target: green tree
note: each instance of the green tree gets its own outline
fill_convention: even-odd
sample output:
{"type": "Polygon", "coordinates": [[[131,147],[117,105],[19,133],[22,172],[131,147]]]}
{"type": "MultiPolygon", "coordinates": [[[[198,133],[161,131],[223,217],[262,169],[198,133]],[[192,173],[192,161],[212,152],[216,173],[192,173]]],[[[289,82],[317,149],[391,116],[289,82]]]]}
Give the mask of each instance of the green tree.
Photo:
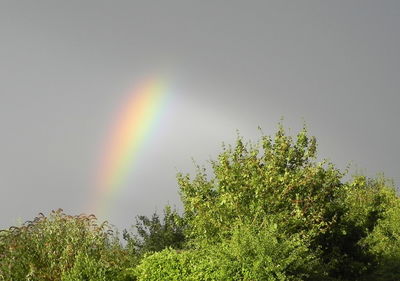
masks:
{"type": "MultiPolygon", "coordinates": [[[[271,222],[265,218],[273,218],[274,222],[284,229],[288,236],[296,235],[308,242],[310,252],[319,259],[320,268],[303,280],[362,280],[376,269],[376,256],[362,242],[374,229],[392,201],[398,201],[398,197],[394,195],[393,188],[384,181],[368,180],[364,177],[358,177],[346,183],[343,179],[345,173],[336,168],[333,164],[325,160],[318,162],[316,158],[317,143],[315,137],[309,137],[305,128],[298,133],[295,139],[287,135],[281,124],[274,138],[264,136],[256,143],[245,143],[240,136],[234,146],[224,146],[217,159],[211,161],[212,172],[210,176],[205,168],[198,166],[196,175],[192,178],[188,175],[178,174],[178,181],[188,223],[187,235],[196,247],[205,247],[221,243],[233,235],[233,226],[239,224],[251,226],[253,231],[263,233],[263,224],[271,222]]],[[[289,273],[293,268],[288,267],[285,274],[289,273]]]]}
{"type": "Polygon", "coordinates": [[[270,137],[262,137],[261,141],[254,145],[250,143],[246,146],[240,137],[237,141],[235,147],[224,147],[224,151],[218,156],[218,160],[211,162],[214,176],[209,180],[205,169],[198,167],[198,172],[192,181],[188,175],[178,174],[178,181],[185,209],[185,213],[190,222],[189,234],[197,239],[219,239],[226,234],[230,234],[230,226],[237,221],[248,222],[255,226],[262,223],[264,217],[273,214],[284,213],[287,227],[298,230],[318,230],[327,229],[334,220],[334,214],[330,211],[336,207],[336,201],[340,199],[342,188],[341,179],[343,174],[331,164],[325,162],[317,163],[313,161],[316,156],[316,143],[315,138],[309,138],[305,129],[298,134],[296,142],[285,134],[282,125],[275,136],[274,142],[270,137]]]}
{"type": "Polygon", "coordinates": [[[184,231],[185,227],[184,221],[176,210],[172,210],[170,206],[166,206],[162,218],[156,213],[153,214],[151,218],[141,215],[136,218],[136,223],[133,227],[133,233],[126,230],[123,232],[123,236],[128,244],[127,246],[131,253],[135,255],[142,256],[148,252],[157,252],[169,247],[176,249],[182,249],[184,245],[185,239],[184,231]]]}
{"type": "Polygon", "coordinates": [[[374,183],[374,194],[373,198],[374,204],[369,204],[370,209],[366,211],[372,215],[366,216],[373,223],[373,227],[369,227],[367,233],[361,241],[360,246],[368,250],[368,252],[374,259],[374,269],[365,280],[372,281],[395,281],[400,279],[400,201],[394,191],[394,189],[384,189],[379,192],[375,189],[381,189],[384,182],[381,180],[374,183]]]}
{"type": "MultiPolygon", "coordinates": [[[[387,180],[382,177],[374,179],[369,179],[361,175],[357,175],[343,185],[344,191],[343,200],[338,201],[338,205],[336,209],[335,222],[332,226],[329,232],[319,235],[316,239],[316,244],[321,247],[323,261],[330,270],[330,276],[340,279],[349,280],[365,280],[365,278],[372,276],[381,260],[370,248],[371,244],[365,243],[366,240],[370,241],[371,234],[375,233],[381,219],[385,217],[388,210],[398,203],[399,199],[396,194],[394,186],[387,180]]],[[[400,235],[400,229],[397,230],[400,235]]]]}

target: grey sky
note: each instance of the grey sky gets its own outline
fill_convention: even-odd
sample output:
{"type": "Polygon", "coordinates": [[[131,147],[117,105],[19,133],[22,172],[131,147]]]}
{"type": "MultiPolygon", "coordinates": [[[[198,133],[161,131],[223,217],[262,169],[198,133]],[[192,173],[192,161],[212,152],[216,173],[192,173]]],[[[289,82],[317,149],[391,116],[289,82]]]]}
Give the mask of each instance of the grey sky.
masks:
{"type": "Polygon", "coordinates": [[[319,156],[329,158],[342,169],[351,160],[370,177],[381,171],[399,183],[400,135],[398,124],[400,120],[400,1],[341,1],[0,1],[0,227],[8,227],[18,219],[32,219],[36,214],[60,207],[72,214],[87,212],[87,203],[94,192],[91,186],[101,143],[106,136],[109,124],[128,86],[141,77],[167,69],[179,78],[179,88],[172,107],[156,134],[142,150],[129,187],[121,189],[107,218],[121,228],[129,226],[137,214],[149,214],[156,209],[160,210],[168,202],[179,205],[175,175],[176,171],[193,171],[191,156],[202,164],[219,151],[221,142],[233,143],[237,128],[245,138],[255,140],[260,136],[256,126],[261,126],[266,134],[273,134],[281,116],[285,117],[284,124],[295,133],[306,120],[310,131],[319,140],[319,156]]]}

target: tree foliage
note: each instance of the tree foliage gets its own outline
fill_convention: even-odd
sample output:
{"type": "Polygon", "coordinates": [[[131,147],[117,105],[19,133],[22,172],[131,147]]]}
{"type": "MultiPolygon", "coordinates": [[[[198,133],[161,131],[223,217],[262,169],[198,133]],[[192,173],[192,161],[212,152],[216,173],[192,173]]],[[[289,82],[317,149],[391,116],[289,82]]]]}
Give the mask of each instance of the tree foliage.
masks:
{"type": "Polygon", "coordinates": [[[176,249],[182,249],[185,241],[184,229],[185,225],[183,220],[176,210],[172,210],[170,206],[164,208],[164,213],[162,218],[156,213],[153,214],[151,218],[141,215],[136,218],[136,223],[133,228],[133,233],[125,230],[123,235],[128,244],[128,248],[131,249],[131,253],[141,256],[149,252],[157,252],[169,247],[176,249]]]}
{"type": "Polygon", "coordinates": [[[123,269],[130,263],[108,223],[97,224],[96,216],[90,215],[71,216],[64,214],[60,209],[52,212],[48,217],[41,214],[32,221],[27,222],[19,227],[14,227],[0,232],[0,280],[91,280],[116,280],[123,275],[123,269]]]}
{"type": "MultiPolygon", "coordinates": [[[[286,134],[281,124],[274,138],[264,136],[256,143],[245,143],[240,136],[234,146],[223,146],[223,150],[216,159],[211,161],[211,177],[206,169],[198,166],[196,175],[192,178],[188,175],[178,174],[178,181],[188,223],[187,235],[197,247],[219,244],[233,237],[234,231],[233,225],[241,224],[251,227],[255,237],[265,231],[263,227],[272,221],[287,233],[288,237],[295,235],[307,242],[309,252],[318,260],[319,269],[314,268],[304,280],[362,280],[371,275],[382,261],[371,248],[371,237],[375,237],[385,215],[392,218],[393,214],[387,215],[387,210],[399,200],[392,186],[383,179],[369,180],[362,176],[357,176],[348,182],[343,180],[345,174],[328,161],[316,161],[317,147],[316,138],[308,136],[306,128],[300,131],[294,139],[286,134]]],[[[293,269],[289,266],[284,273],[287,277],[293,269]]],[[[398,226],[393,232],[400,233],[398,226]]]]}
{"type": "Polygon", "coordinates": [[[400,199],[392,183],[382,176],[370,179],[362,175],[355,175],[346,180],[346,172],[342,172],[327,160],[317,161],[317,143],[315,137],[309,137],[305,127],[294,137],[288,136],[281,124],[273,138],[262,135],[257,143],[246,142],[239,136],[234,146],[222,146],[222,152],[210,163],[211,170],[198,166],[195,176],[180,173],[177,177],[184,209],[182,216],[167,206],[162,217],[155,213],[152,217],[138,216],[132,232],[125,231],[123,236],[127,242],[123,247],[119,242],[118,236],[107,223],[99,224],[94,216],[67,216],[61,211],[54,212],[47,217],[41,215],[22,226],[0,231],[0,280],[100,280],[135,280],[139,281],[166,280],[205,280],[330,281],[400,281],[400,199]]]}
{"type": "Polygon", "coordinates": [[[232,224],[236,221],[251,223],[255,226],[263,223],[263,218],[272,214],[283,214],[289,228],[307,230],[316,229],[327,229],[334,220],[334,216],[330,211],[336,204],[341,195],[342,187],[340,180],[343,175],[331,164],[323,162],[319,163],[314,162],[316,155],[316,143],[315,138],[308,138],[305,129],[298,134],[296,142],[286,134],[281,126],[272,141],[270,137],[262,137],[261,141],[254,145],[250,144],[246,146],[240,137],[237,141],[235,147],[224,147],[224,151],[218,156],[218,160],[212,161],[213,178],[209,181],[206,170],[198,167],[198,172],[192,181],[188,175],[177,175],[186,215],[190,222],[190,233],[191,237],[210,239],[219,239],[220,235],[229,234],[232,224]]]}
{"type": "Polygon", "coordinates": [[[318,265],[316,257],[311,253],[307,246],[307,241],[298,235],[289,236],[276,224],[272,223],[264,225],[263,231],[256,231],[247,225],[236,225],[231,237],[217,244],[212,244],[205,247],[180,251],[169,249],[145,257],[137,269],[138,280],[148,281],[157,280],[194,280],[198,281],[207,280],[290,280],[297,281],[315,274],[318,265]]]}

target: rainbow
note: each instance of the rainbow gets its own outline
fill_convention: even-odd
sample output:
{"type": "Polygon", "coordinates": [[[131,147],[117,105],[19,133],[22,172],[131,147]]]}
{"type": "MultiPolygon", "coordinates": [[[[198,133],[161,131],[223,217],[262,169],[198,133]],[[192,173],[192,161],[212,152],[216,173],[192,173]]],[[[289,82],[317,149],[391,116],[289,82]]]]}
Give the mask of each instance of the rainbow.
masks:
{"type": "Polygon", "coordinates": [[[96,215],[104,215],[110,207],[110,203],[121,189],[129,174],[134,168],[138,153],[149,139],[156,127],[158,122],[166,109],[166,105],[171,95],[171,89],[165,79],[152,78],[146,80],[138,85],[127,97],[117,115],[107,140],[100,163],[95,182],[96,195],[91,205],[91,210],[95,210],[96,215]]]}

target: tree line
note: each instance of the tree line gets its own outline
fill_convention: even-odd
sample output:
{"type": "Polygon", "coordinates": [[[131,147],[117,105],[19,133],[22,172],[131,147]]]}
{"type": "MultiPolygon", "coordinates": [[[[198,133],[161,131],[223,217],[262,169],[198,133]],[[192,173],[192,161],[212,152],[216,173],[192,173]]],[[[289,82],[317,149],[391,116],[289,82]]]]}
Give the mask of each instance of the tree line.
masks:
{"type": "Polygon", "coordinates": [[[48,216],[42,214],[20,226],[0,230],[0,280],[88,280],[92,281],[109,280],[123,281],[200,280],[334,281],[391,281],[400,280],[400,201],[394,185],[382,176],[371,178],[361,175],[354,175],[345,180],[348,172],[342,171],[327,160],[317,161],[317,142],[315,137],[310,137],[305,127],[294,137],[288,135],[281,124],[273,136],[262,135],[257,142],[244,141],[239,135],[234,145],[223,145],[221,153],[215,159],[210,161],[210,170],[198,165],[194,175],[178,173],[177,179],[184,210],[180,213],[169,206],[165,206],[163,214],[154,214],[150,217],[138,216],[132,230],[123,230],[121,242],[119,232],[107,222],[99,222],[94,215],[69,216],[60,210],[51,212],[48,216]]]}

